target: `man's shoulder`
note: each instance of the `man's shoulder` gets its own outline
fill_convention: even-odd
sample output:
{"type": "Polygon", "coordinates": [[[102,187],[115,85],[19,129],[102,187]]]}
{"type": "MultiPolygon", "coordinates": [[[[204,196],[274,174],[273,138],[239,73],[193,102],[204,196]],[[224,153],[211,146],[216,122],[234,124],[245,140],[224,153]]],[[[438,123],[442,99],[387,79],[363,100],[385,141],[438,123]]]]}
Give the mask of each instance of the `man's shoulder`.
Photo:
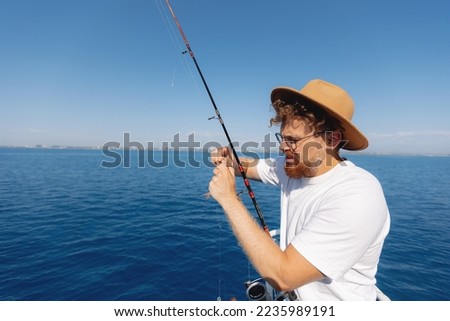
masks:
{"type": "Polygon", "coordinates": [[[348,179],[365,180],[378,182],[378,180],[372,173],[365,169],[356,165],[350,161],[346,160],[346,161],[340,163],[338,166],[340,166],[343,176],[344,179],[348,179]]]}
{"type": "Polygon", "coordinates": [[[360,167],[349,161],[345,161],[338,165],[339,167],[332,176],[329,183],[335,187],[343,192],[348,192],[352,190],[354,194],[355,192],[364,194],[382,191],[381,185],[378,179],[374,175],[364,168],[360,167]]]}

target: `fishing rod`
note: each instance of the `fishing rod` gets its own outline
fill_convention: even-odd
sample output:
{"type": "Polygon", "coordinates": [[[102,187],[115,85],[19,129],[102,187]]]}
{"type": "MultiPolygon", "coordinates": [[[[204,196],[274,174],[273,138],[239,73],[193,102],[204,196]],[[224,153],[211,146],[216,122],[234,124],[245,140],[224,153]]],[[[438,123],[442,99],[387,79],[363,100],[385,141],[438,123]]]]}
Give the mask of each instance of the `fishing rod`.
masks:
{"type": "Polygon", "coordinates": [[[167,6],[178,29],[183,39],[187,49],[183,53],[189,53],[193,61],[200,76],[204,86],[207,92],[216,114],[216,116],[220,123],[227,139],[229,144],[229,146],[237,163],[239,171],[243,179],[245,185],[248,191],[250,197],[257,213],[264,231],[269,232],[268,228],[259,205],[256,200],[255,195],[252,189],[249,181],[246,175],[244,168],[241,163],[225,125],[218,108],[216,104],[205,79],[197,61],[186,36],[178,20],[172,7],[169,2],[169,0],[165,0],[167,6]]]}

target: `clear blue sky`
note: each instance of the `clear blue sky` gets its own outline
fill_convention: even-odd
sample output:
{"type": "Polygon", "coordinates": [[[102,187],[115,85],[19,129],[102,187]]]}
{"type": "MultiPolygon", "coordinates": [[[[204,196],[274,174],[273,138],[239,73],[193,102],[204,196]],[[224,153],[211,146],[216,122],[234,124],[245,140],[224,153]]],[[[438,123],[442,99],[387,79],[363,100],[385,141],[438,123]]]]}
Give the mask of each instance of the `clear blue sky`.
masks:
{"type": "MultiPolygon", "coordinates": [[[[232,0],[171,0],[172,5],[186,33],[233,140],[262,142],[264,135],[277,129],[268,129],[270,91],[277,86],[301,87],[310,79],[321,78],[342,86],[353,96],[356,106],[354,122],[370,138],[369,152],[431,153],[450,154],[450,1],[444,0],[342,0],[276,0],[268,1],[232,0]]],[[[171,20],[163,21],[168,11],[161,0],[0,0],[0,145],[59,145],[100,146],[109,141],[123,142],[123,132],[130,133],[131,139],[145,143],[151,141],[157,146],[163,141],[171,142],[177,132],[184,141],[191,132],[202,144],[211,140],[225,143],[218,121],[206,119],[214,114],[212,107],[189,56],[181,54],[183,43],[171,20]]]]}

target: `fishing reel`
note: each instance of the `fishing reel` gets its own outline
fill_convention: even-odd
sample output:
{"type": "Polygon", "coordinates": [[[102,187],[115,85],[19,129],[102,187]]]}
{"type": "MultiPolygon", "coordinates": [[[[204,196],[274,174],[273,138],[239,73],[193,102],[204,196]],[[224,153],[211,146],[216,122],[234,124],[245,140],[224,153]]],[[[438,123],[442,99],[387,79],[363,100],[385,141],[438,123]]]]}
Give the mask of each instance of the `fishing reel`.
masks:
{"type": "Polygon", "coordinates": [[[245,283],[246,289],[246,294],[248,299],[252,301],[297,301],[297,296],[294,291],[290,292],[279,292],[274,289],[262,278],[259,278],[252,281],[248,281],[245,283]]]}
{"type": "Polygon", "coordinates": [[[272,297],[268,290],[268,288],[266,282],[261,278],[259,278],[252,281],[248,281],[245,283],[246,289],[246,294],[248,299],[252,301],[272,301],[272,297]]]}

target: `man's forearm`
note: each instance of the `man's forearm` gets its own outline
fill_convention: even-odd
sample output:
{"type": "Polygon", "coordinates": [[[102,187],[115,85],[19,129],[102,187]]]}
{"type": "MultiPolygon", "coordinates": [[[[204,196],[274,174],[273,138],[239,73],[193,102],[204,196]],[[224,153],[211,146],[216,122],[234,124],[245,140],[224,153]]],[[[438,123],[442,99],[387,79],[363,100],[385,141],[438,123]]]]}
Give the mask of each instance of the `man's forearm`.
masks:
{"type": "MultiPolygon", "coordinates": [[[[258,163],[258,159],[249,158],[245,157],[240,157],[239,159],[246,175],[248,179],[260,181],[260,180],[256,167],[258,163]]],[[[235,175],[241,175],[240,171],[238,167],[237,162],[234,162],[233,165],[235,171],[235,175]]]]}
{"type": "Polygon", "coordinates": [[[227,216],[232,229],[241,246],[260,275],[268,281],[274,288],[281,289],[286,287],[282,278],[282,272],[280,268],[283,264],[282,263],[285,258],[285,254],[272,239],[257,223],[240,200],[236,198],[223,202],[222,206],[227,216]]]}

